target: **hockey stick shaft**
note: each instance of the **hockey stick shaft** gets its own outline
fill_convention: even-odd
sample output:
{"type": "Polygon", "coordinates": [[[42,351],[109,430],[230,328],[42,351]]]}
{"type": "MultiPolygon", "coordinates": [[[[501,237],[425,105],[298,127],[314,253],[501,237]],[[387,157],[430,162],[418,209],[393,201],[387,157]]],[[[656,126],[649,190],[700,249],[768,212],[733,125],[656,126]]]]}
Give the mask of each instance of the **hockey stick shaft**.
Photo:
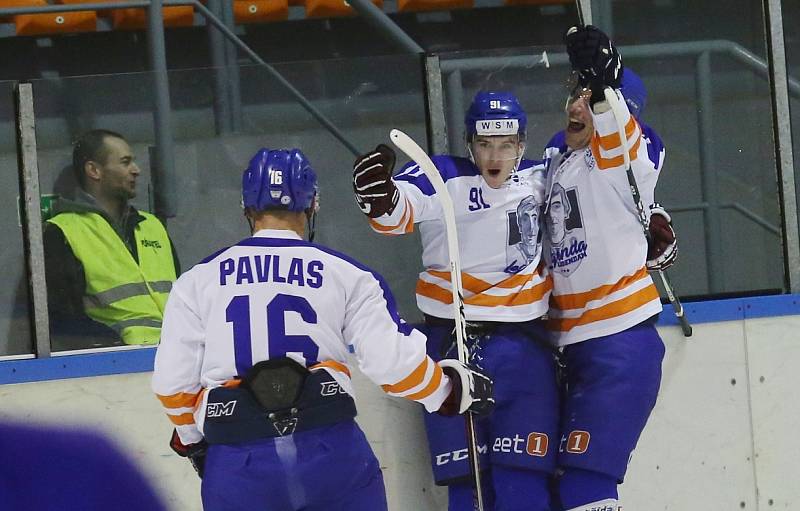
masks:
{"type": "MultiPolygon", "coordinates": [[[[464,314],[463,291],[458,239],[453,201],[438,170],[427,154],[411,137],[399,130],[393,129],[390,133],[390,139],[395,145],[412,160],[417,163],[432,184],[443,209],[443,219],[445,223],[449,257],[452,295],[456,340],[459,361],[466,364],[468,360],[468,353],[465,342],[466,334],[466,323],[464,314]]],[[[472,412],[468,412],[465,416],[467,432],[468,450],[479,511],[484,510],[479,462],[478,444],[475,429],[474,418],[472,412]]]]}
{"type": "MultiPolygon", "coordinates": [[[[631,165],[628,140],[623,122],[624,111],[619,98],[612,88],[608,87],[604,90],[605,98],[611,109],[616,122],[623,151],[623,158],[630,189],[637,211],[639,222],[642,228],[645,238],[649,239],[648,219],[645,213],[637,183],[631,165]]],[[[692,337],[692,327],[685,315],[683,307],[668,278],[665,271],[658,269],[658,273],[668,299],[679,322],[683,333],[685,337],[692,337]]]]}

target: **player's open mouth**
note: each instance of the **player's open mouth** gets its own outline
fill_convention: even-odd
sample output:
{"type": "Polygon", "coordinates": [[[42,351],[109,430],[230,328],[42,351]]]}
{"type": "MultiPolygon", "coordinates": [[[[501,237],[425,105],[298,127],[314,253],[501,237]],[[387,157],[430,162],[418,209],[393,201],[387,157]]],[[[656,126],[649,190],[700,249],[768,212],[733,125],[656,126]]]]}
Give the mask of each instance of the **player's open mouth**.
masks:
{"type": "Polygon", "coordinates": [[[501,170],[499,169],[493,168],[487,170],[488,174],[493,177],[497,177],[500,174],[501,170]]]}
{"type": "Polygon", "coordinates": [[[585,127],[585,124],[578,121],[572,120],[570,120],[568,125],[567,130],[568,131],[573,133],[582,131],[585,127]]]}

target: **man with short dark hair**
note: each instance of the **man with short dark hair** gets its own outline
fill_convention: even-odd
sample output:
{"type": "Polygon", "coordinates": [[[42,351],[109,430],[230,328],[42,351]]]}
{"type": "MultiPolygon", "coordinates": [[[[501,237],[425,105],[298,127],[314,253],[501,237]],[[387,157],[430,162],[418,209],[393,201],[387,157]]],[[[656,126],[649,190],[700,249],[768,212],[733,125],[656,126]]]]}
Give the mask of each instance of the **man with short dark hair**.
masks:
{"type": "Polygon", "coordinates": [[[171,241],[161,221],[151,214],[137,210],[128,202],[136,196],[136,180],[140,174],[133,152],[123,135],[107,130],[92,130],[82,135],[73,146],[73,167],[79,187],[74,199],[61,198],[56,204],[53,217],[47,220],[44,235],[46,272],[52,341],[54,350],[86,348],[123,344],[158,344],[163,310],[167,295],[179,272],[179,264],[171,241]]]}

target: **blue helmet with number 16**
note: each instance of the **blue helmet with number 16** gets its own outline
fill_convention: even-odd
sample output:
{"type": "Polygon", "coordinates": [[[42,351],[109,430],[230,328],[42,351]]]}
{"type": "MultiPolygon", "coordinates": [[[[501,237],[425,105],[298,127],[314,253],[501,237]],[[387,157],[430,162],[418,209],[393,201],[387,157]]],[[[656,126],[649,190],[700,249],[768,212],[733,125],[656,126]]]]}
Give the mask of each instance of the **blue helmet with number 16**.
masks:
{"type": "Polygon", "coordinates": [[[272,210],[285,210],[295,212],[301,212],[311,207],[318,190],[317,177],[308,160],[299,149],[283,150],[269,150],[263,147],[252,158],[242,177],[242,203],[244,208],[251,208],[256,211],[272,210]]]}
{"type": "Polygon", "coordinates": [[[465,116],[466,137],[469,142],[476,134],[489,136],[500,135],[519,135],[524,138],[526,132],[527,118],[523,108],[514,94],[506,92],[477,92],[465,116]]]}

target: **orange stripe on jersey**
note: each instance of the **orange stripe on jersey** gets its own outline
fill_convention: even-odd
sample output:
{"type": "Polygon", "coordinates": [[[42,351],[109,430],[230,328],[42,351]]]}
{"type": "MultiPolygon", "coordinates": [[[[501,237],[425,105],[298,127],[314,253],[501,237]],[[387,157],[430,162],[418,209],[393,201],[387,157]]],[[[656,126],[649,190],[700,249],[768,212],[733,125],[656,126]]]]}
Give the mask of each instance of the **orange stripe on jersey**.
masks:
{"type": "MultiPolygon", "coordinates": [[[[494,287],[501,288],[515,288],[523,286],[533,278],[536,273],[526,274],[515,274],[493,285],[483,280],[464,272],[461,273],[462,283],[464,289],[475,294],[480,294],[494,287]]],[[[452,281],[450,272],[431,270],[425,271],[431,275],[440,278],[448,282],[452,281]]]]}
{"type": "Polygon", "coordinates": [[[404,398],[417,401],[426,398],[435,392],[439,387],[441,383],[443,372],[441,368],[438,364],[434,364],[434,372],[430,381],[426,387],[420,391],[416,393],[405,396],[403,396],[404,398]]]}
{"type": "Polygon", "coordinates": [[[314,365],[310,367],[309,370],[314,370],[318,368],[328,367],[335,370],[345,374],[349,377],[352,377],[349,369],[346,365],[334,360],[327,360],[314,365]]]}
{"type": "MultiPolygon", "coordinates": [[[[228,388],[237,388],[241,385],[242,381],[241,379],[232,379],[234,380],[229,380],[225,382],[224,381],[223,387],[228,388]]],[[[203,392],[205,392],[205,388],[203,392]]]]}
{"type": "MultiPolygon", "coordinates": [[[[480,306],[513,306],[526,305],[539,300],[552,288],[552,278],[548,278],[533,287],[519,292],[514,292],[501,296],[479,293],[464,299],[465,304],[480,306]]],[[[416,288],[416,294],[447,304],[452,304],[452,291],[435,284],[419,279],[416,288]]],[[[503,281],[494,287],[507,287],[502,284],[514,279],[518,282],[524,283],[530,281],[534,274],[530,274],[526,276],[513,276],[503,281]]],[[[465,283],[465,289],[474,292],[475,287],[468,289],[465,283]]],[[[493,287],[489,285],[484,291],[493,287]]]]}
{"type": "MultiPolygon", "coordinates": [[[[599,146],[606,151],[610,151],[621,147],[622,143],[618,132],[604,136],[596,136],[599,140],[599,146]]],[[[634,132],[637,126],[635,119],[631,116],[626,126],[625,127],[626,139],[630,139],[634,132]]]]}
{"type": "MultiPolygon", "coordinates": [[[[606,170],[614,168],[622,167],[625,163],[623,155],[621,155],[611,158],[603,158],[601,155],[597,136],[595,136],[592,141],[592,151],[598,166],[599,170],[606,170]]],[[[636,159],[641,140],[640,136],[629,150],[629,155],[631,162],[636,159]]]]}
{"type": "Polygon", "coordinates": [[[430,360],[430,358],[426,356],[424,360],[405,378],[394,384],[381,386],[384,391],[388,393],[401,393],[409,390],[420,384],[424,379],[430,360]]]}
{"type": "Polygon", "coordinates": [[[548,328],[551,330],[566,332],[576,327],[599,321],[617,317],[634,310],[648,303],[653,300],[658,299],[659,295],[655,285],[651,284],[650,285],[626,297],[597,308],[587,310],[578,318],[551,318],[548,322],[548,328]]]}
{"type": "Polygon", "coordinates": [[[447,304],[452,303],[452,291],[441,287],[435,284],[430,283],[424,280],[418,279],[415,292],[419,295],[447,304]]]}
{"type": "Polygon", "coordinates": [[[643,267],[633,274],[622,277],[620,280],[613,284],[603,285],[588,291],[579,293],[563,295],[551,295],[550,303],[560,310],[579,309],[585,308],[588,302],[600,299],[624,288],[643,278],[647,277],[648,273],[645,267],[643,267]]]}
{"type": "Polygon", "coordinates": [[[157,397],[165,408],[173,408],[194,407],[201,393],[185,393],[181,392],[169,396],[157,395],[157,397]]]}
{"type": "Polygon", "coordinates": [[[181,426],[185,425],[196,424],[192,413],[185,413],[180,415],[167,415],[173,424],[177,426],[181,426]]]}
{"type": "Polygon", "coordinates": [[[405,211],[398,224],[391,226],[387,226],[380,224],[370,217],[369,222],[373,229],[379,232],[389,234],[394,234],[390,231],[394,231],[400,228],[403,228],[403,233],[406,234],[413,232],[414,220],[413,208],[407,198],[405,201],[405,211]]]}
{"type": "Polygon", "coordinates": [[[517,306],[530,304],[542,299],[545,294],[552,289],[552,279],[547,279],[533,287],[519,292],[503,296],[485,295],[487,294],[475,295],[464,300],[464,303],[469,305],[493,307],[496,306],[517,306]]]}

